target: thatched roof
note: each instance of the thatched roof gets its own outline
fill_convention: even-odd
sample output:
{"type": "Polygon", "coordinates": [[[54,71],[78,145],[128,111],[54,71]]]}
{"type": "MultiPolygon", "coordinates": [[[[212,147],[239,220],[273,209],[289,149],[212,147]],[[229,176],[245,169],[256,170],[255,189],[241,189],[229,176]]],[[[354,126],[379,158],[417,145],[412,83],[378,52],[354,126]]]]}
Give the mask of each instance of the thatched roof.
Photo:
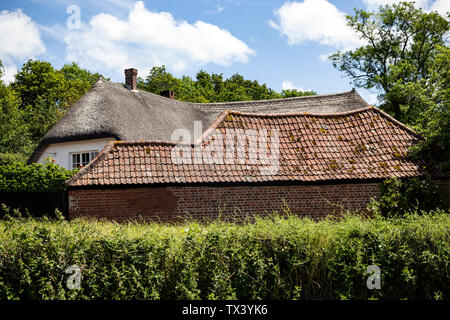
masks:
{"type": "Polygon", "coordinates": [[[100,79],[64,116],[45,136],[30,158],[29,162],[37,161],[40,155],[49,144],[63,142],[110,137],[114,137],[118,140],[170,140],[173,130],[181,128],[187,129],[193,132],[194,121],[202,121],[205,131],[223,111],[230,110],[251,113],[282,114],[305,112],[318,114],[344,112],[369,106],[355,90],[334,94],[267,100],[202,104],[178,101],[140,90],[130,91],[123,85],[100,79]]]}

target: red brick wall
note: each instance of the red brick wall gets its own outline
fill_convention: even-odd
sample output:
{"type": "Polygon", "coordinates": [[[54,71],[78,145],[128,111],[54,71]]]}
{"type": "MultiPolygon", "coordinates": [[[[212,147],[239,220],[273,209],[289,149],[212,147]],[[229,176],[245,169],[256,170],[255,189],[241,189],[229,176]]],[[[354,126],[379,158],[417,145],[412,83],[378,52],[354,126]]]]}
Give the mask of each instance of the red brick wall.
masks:
{"type": "Polygon", "coordinates": [[[238,217],[253,215],[267,215],[275,210],[282,213],[284,199],[292,213],[303,216],[319,217],[348,210],[364,210],[371,197],[379,196],[379,183],[356,183],[354,184],[319,185],[275,186],[196,186],[136,188],[92,189],[83,190],[75,189],[69,191],[69,218],[84,216],[112,219],[118,221],[129,219],[136,219],[140,217],[146,220],[175,221],[183,217],[191,216],[196,219],[204,219],[217,218],[220,211],[222,218],[228,220],[238,217]]]}

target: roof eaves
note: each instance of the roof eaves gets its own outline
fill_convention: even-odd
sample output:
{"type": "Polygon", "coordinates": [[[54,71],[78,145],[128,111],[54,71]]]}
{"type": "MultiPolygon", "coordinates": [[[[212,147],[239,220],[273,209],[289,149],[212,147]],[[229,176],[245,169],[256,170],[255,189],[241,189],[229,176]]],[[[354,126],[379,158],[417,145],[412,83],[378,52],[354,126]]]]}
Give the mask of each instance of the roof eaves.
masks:
{"type": "Polygon", "coordinates": [[[93,134],[88,134],[76,136],[69,136],[61,138],[43,138],[39,144],[33,151],[33,152],[27,161],[27,164],[31,164],[38,161],[40,157],[44,152],[49,145],[52,144],[71,142],[74,142],[82,140],[88,140],[108,138],[113,138],[117,139],[119,138],[116,134],[105,132],[93,134]]]}

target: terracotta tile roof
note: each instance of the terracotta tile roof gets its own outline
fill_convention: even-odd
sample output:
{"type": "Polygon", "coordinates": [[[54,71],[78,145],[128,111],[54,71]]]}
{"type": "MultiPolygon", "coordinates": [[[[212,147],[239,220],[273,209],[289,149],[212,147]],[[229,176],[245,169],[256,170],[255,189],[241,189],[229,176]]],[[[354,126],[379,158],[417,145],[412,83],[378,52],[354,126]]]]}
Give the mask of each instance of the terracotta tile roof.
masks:
{"type": "MultiPolygon", "coordinates": [[[[260,114],[252,114],[228,111],[222,113],[196,144],[184,145],[185,150],[192,151],[191,163],[174,163],[171,154],[177,144],[165,141],[118,141],[111,143],[89,164],[67,182],[69,186],[104,185],[121,185],[175,183],[253,182],[276,181],[320,181],[348,179],[376,179],[390,177],[422,176],[425,172],[420,165],[407,159],[408,148],[422,138],[412,130],[375,107],[369,107],[349,112],[329,114],[292,114],[288,115],[260,114]],[[260,139],[262,133],[266,133],[268,156],[273,155],[271,145],[278,135],[279,146],[278,169],[270,174],[261,170],[265,165],[247,142],[244,152],[233,152],[234,163],[195,163],[194,154],[194,146],[202,146],[204,150],[213,150],[219,133],[225,137],[229,130],[246,132],[251,139],[260,139]],[[241,163],[235,158],[245,155],[245,162],[241,163]]],[[[218,147],[211,153],[212,157],[220,155],[220,149],[225,156],[230,140],[224,139],[223,149],[218,147]]],[[[239,142],[233,138],[236,146],[239,142]]]]}
{"type": "Polygon", "coordinates": [[[84,94],[46,134],[34,151],[28,162],[36,162],[45,150],[49,144],[90,139],[112,137],[118,140],[170,140],[172,132],[177,128],[185,128],[192,131],[194,120],[201,121],[206,129],[223,112],[229,109],[242,112],[283,114],[299,112],[329,113],[349,111],[369,106],[355,90],[333,94],[296,97],[277,99],[215,103],[191,103],[167,98],[142,90],[131,91],[121,84],[111,82],[104,79],[99,79],[86,94],[84,94]]]}

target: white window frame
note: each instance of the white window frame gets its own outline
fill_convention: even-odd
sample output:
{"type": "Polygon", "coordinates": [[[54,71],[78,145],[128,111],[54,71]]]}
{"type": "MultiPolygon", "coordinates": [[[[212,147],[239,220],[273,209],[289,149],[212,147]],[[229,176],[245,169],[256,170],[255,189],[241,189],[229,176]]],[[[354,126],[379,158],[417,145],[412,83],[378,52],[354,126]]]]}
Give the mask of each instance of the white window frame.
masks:
{"type": "Polygon", "coordinates": [[[88,150],[90,151],[85,151],[73,152],[69,153],[69,159],[70,169],[80,168],[85,166],[97,156],[99,152],[98,150],[88,150]],[[89,158],[87,162],[83,160],[83,155],[85,155],[87,154],[89,158]],[[74,156],[75,156],[78,155],[79,157],[76,162],[74,163],[74,156]],[[75,164],[78,165],[74,167],[75,164]]]}

